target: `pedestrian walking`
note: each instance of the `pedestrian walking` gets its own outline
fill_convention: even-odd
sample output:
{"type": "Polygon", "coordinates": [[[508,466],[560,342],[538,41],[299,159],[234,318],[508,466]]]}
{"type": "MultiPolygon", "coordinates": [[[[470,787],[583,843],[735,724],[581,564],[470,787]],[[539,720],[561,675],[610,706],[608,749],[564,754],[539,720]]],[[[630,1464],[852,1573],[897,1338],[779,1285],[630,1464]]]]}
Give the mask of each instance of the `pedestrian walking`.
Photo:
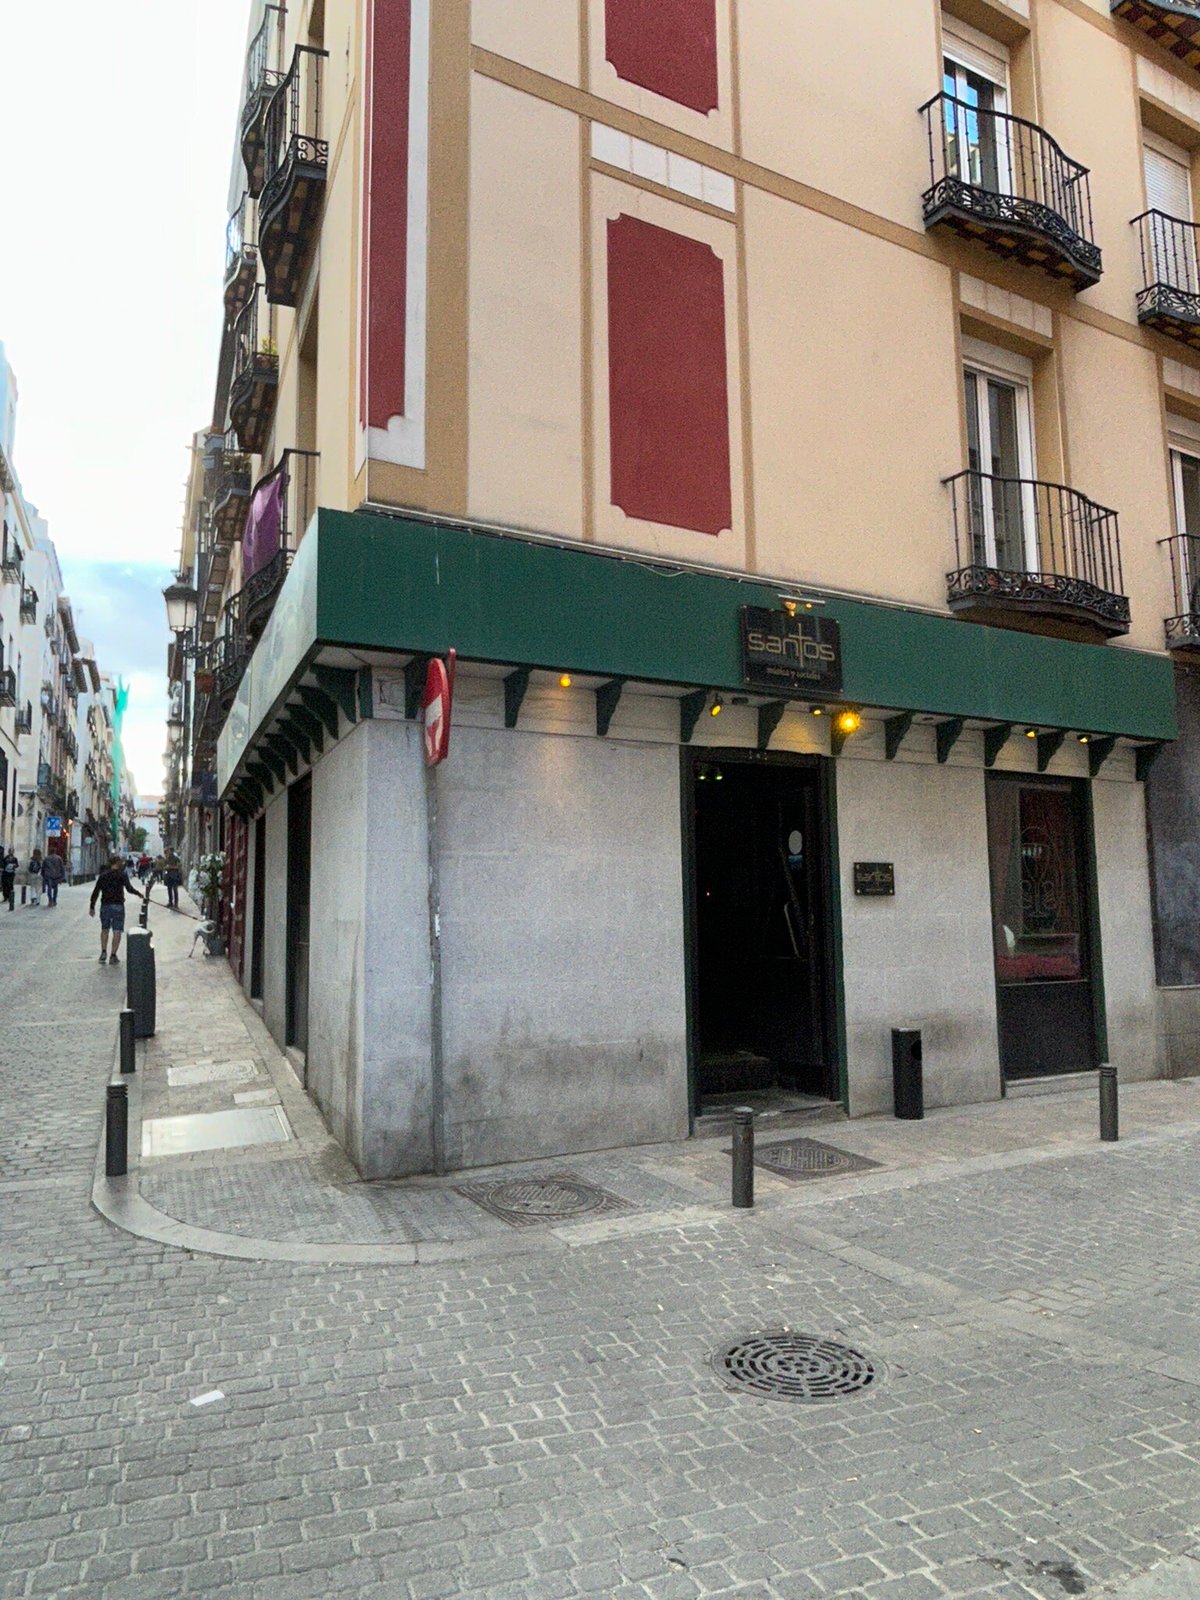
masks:
{"type": "Polygon", "coordinates": [[[40,904],[40,894],[43,882],[44,860],[41,850],[35,847],[28,865],[29,895],[29,902],[32,907],[40,904]]]}
{"type": "Polygon", "coordinates": [[[42,878],[48,906],[57,906],[59,889],[66,876],[65,862],[61,856],[51,850],[45,857],[42,864],[42,878]]]}
{"type": "Polygon", "coordinates": [[[15,899],[14,888],[16,874],[19,868],[19,859],[10,846],[0,860],[0,897],[8,906],[11,911],[15,910],[15,899]]]}
{"type": "Polygon", "coordinates": [[[90,899],[89,914],[95,917],[97,901],[100,900],[100,963],[116,964],[125,920],[125,894],[132,894],[141,900],[145,897],[130,883],[126,864],[118,854],[109,858],[108,866],[98,875],[90,899]],[[108,949],[110,932],[112,936],[112,949],[110,955],[108,949]]]}
{"type": "Polygon", "coordinates": [[[163,879],[167,892],[169,909],[179,910],[179,889],[182,882],[182,865],[174,849],[169,847],[163,854],[163,879]]]}

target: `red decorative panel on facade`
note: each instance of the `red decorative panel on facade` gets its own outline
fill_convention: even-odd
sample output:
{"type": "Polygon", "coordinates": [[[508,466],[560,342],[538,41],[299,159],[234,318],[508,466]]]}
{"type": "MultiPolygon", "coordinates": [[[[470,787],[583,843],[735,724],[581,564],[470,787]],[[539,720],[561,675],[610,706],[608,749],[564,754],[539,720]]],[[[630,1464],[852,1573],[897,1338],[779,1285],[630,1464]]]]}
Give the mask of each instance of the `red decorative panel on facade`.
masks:
{"type": "Polygon", "coordinates": [[[222,888],[222,930],[231,967],[240,983],[244,974],[244,966],[248,839],[249,825],[240,817],[231,817],[227,837],[222,888]]]}
{"type": "Polygon", "coordinates": [[[714,535],[732,526],[732,509],[724,281],[723,264],[710,245],[625,215],[608,223],[608,286],[611,482],[612,502],[629,516],[714,535]]]}
{"type": "Polygon", "coordinates": [[[716,0],[606,0],[606,57],[621,78],[705,115],[719,105],[716,24],[716,0]]]}
{"type": "Polygon", "coordinates": [[[411,56],[411,0],[372,0],[368,7],[366,145],[364,199],[363,303],[361,408],[363,424],[386,429],[390,417],[405,413],[408,222],[409,128],[411,56]]]}

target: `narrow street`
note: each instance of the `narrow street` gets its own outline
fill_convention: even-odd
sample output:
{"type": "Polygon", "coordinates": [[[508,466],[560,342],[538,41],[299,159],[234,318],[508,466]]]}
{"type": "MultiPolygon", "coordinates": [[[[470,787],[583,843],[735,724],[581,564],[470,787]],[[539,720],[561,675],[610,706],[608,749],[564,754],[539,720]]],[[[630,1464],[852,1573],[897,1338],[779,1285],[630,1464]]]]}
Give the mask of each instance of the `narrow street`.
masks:
{"type": "Polygon", "coordinates": [[[162,1248],[120,1233],[91,1210],[89,1195],[124,970],[98,967],[84,889],[72,889],[57,909],[4,913],[3,1190],[0,1594],[135,1600],[179,1595],[477,1597],[501,1600],[728,1595],[763,1600],[864,1594],[872,1600],[1115,1593],[1157,1563],[1175,1562],[1147,1596],[1195,1593],[1190,1552],[1200,1520],[1200,1246],[1196,1131],[1068,1153],[962,1180],[927,1170],[907,1188],[838,1201],[836,1179],[799,1224],[760,1212],[547,1254],[508,1255],[463,1266],[339,1268],[225,1260],[162,1248]],[[725,1389],[708,1363],[712,1352],[744,1335],[785,1327],[847,1342],[878,1367],[868,1392],[821,1405],[783,1403],[725,1389]]]}

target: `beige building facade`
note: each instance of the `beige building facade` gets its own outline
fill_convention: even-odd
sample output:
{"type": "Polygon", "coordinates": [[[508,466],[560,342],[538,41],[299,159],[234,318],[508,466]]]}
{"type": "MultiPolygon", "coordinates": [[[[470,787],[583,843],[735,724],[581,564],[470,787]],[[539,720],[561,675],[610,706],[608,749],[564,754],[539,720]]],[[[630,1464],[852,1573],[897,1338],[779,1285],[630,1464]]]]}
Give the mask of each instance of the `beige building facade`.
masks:
{"type": "Polygon", "coordinates": [[[190,789],[223,803],[230,959],[362,1172],[379,1176],[679,1136],[743,1097],[794,1110],[832,1099],[858,1115],[892,1108],[892,1029],[921,1031],[927,1104],[985,1100],[1112,1060],[1127,1079],[1193,1067],[1200,957],[1192,752],[1200,694],[1200,270],[1194,222],[1200,125],[1200,7],[1161,0],[910,0],[853,9],[740,0],[314,0],[253,11],[239,124],[215,413],[195,452],[183,562],[199,595],[193,653],[173,657],[189,710],[190,789]],[[455,652],[449,759],[426,768],[421,706],[430,666],[455,652]]]}

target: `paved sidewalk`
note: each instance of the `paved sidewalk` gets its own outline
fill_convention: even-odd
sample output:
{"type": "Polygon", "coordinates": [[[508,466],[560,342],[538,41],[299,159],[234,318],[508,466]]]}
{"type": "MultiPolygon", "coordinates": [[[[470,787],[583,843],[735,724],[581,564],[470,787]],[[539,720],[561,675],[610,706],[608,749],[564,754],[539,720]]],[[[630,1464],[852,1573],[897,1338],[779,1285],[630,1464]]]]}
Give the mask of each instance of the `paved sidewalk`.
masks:
{"type": "MultiPolygon", "coordinates": [[[[223,959],[209,960],[195,944],[195,908],[188,903],[178,916],[155,904],[152,915],[158,975],[158,1032],[139,1051],[139,1072],[131,1094],[130,1176],[110,1183],[98,1174],[93,1198],[104,1215],[140,1236],[197,1250],[252,1259],[403,1264],[562,1249],[715,1219],[729,1213],[729,1138],[613,1150],[400,1182],[361,1182],[223,959]],[[603,1204],[579,1216],[518,1225],[487,1207],[489,1185],[550,1175],[603,1191],[603,1204]],[[212,1138],[214,1148],[171,1152],[180,1133],[212,1138]],[[272,1141],[242,1145],[222,1142],[265,1132],[272,1141]]],[[[1122,1145],[1099,1147],[1094,1088],[929,1113],[924,1121],[822,1119],[800,1125],[759,1122],[758,1151],[800,1136],[862,1160],[860,1165],[801,1181],[756,1169],[756,1215],[779,1224],[831,1203],[937,1182],[953,1206],[959,1181],[1080,1150],[1112,1159],[1131,1144],[1200,1131],[1200,1084],[1195,1080],[1134,1085],[1122,1090],[1122,1145]]]]}

